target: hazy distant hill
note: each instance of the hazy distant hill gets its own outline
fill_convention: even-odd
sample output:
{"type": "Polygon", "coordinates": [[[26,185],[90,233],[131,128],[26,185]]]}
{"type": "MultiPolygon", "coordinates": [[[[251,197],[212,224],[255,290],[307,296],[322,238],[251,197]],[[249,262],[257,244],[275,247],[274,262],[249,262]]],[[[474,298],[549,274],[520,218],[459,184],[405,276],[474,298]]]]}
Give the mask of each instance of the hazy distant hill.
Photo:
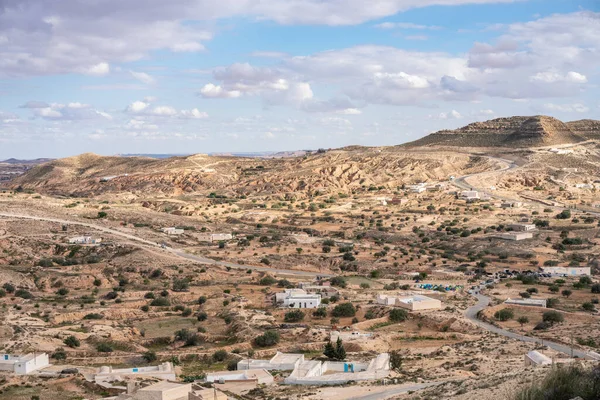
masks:
{"type": "Polygon", "coordinates": [[[489,147],[501,147],[518,148],[537,147],[576,143],[595,138],[600,138],[600,121],[589,120],[575,121],[566,124],[556,118],[545,116],[515,116],[517,117],[500,118],[482,122],[476,122],[455,130],[443,130],[429,135],[421,139],[403,145],[408,147],[431,146],[489,147]]]}

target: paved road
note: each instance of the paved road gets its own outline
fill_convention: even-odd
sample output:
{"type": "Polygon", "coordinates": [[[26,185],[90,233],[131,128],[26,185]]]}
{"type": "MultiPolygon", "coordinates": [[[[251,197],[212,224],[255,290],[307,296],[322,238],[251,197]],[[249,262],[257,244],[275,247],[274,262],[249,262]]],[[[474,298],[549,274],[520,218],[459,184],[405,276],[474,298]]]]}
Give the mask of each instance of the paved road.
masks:
{"type": "Polygon", "coordinates": [[[390,397],[398,395],[416,391],[435,386],[447,382],[445,381],[441,381],[439,382],[430,382],[417,384],[397,385],[393,385],[386,389],[368,394],[360,396],[354,397],[349,398],[349,400],[379,400],[386,399],[390,397]]]}
{"type": "Polygon", "coordinates": [[[473,295],[479,300],[477,304],[469,308],[465,313],[466,318],[482,328],[499,335],[525,342],[542,344],[551,348],[559,352],[564,353],[570,356],[572,354],[580,358],[595,360],[600,360],[599,356],[591,353],[575,349],[572,350],[570,346],[545,340],[535,337],[526,336],[502,329],[482,321],[477,318],[477,313],[487,307],[490,302],[490,298],[478,293],[473,295]]]}
{"type": "Polygon", "coordinates": [[[171,248],[163,249],[159,243],[153,242],[115,229],[109,228],[94,224],[60,219],[18,214],[0,213],[0,217],[34,220],[52,222],[67,225],[77,225],[122,237],[145,245],[151,247],[156,248],[180,258],[190,260],[198,263],[225,267],[229,267],[235,269],[246,270],[250,269],[255,271],[266,272],[282,275],[298,276],[310,278],[314,278],[318,276],[329,277],[333,275],[313,272],[280,269],[262,266],[245,265],[222,261],[217,261],[209,258],[193,255],[179,249],[171,248]]]}

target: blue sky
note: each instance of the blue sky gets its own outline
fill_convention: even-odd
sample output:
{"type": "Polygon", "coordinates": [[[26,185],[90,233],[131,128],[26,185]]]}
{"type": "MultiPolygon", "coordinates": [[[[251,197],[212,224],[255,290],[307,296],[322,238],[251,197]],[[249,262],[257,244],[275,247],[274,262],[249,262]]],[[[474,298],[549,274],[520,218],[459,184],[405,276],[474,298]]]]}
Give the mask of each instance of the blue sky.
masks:
{"type": "Polygon", "coordinates": [[[0,15],[0,158],[62,157],[87,152],[103,154],[134,153],[184,153],[274,151],[352,145],[393,145],[416,139],[434,131],[503,116],[546,114],[565,120],[600,118],[598,81],[600,61],[600,10],[596,0],[370,0],[224,0],[217,2],[206,0],[101,0],[91,4],[84,0],[43,1],[39,0],[6,0],[0,15]]]}

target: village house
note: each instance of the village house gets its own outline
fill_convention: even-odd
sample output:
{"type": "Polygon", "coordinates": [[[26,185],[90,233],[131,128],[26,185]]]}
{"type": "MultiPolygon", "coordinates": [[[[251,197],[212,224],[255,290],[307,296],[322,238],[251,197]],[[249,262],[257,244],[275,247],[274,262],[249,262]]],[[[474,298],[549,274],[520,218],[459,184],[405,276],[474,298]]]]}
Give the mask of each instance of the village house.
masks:
{"type": "Polygon", "coordinates": [[[304,289],[286,289],[285,291],[280,293],[276,293],[275,298],[275,303],[281,307],[292,308],[317,308],[321,303],[321,294],[311,294],[307,293],[304,289]]]}
{"type": "Polygon", "coordinates": [[[74,237],[69,239],[69,244],[87,244],[85,245],[94,244],[99,244],[103,241],[102,240],[101,238],[94,238],[90,236],[81,236],[77,237],[74,237]]]}
{"type": "Polygon", "coordinates": [[[0,371],[6,371],[13,372],[18,375],[27,375],[44,368],[50,366],[48,354],[44,353],[28,353],[30,354],[22,355],[0,354],[0,371]]]}
{"type": "Polygon", "coordinates": [[[584,275],[591,276],[591,267],[561,267],[555,266],[553,267],[541,267],[542,272],[548,274],[559,276],[582,276],[584,275]]]}
{"type": "Polygon", "coordinates": [[[523,232],[533,231],[537,229],[537,226],[534,224],[511,224],[507,226],[507,229],[514,231],[523,232]]]}
{"type": "Polygon", "coordinates": [[[161,228],[162,232],[168,235],[180,235],[184,233],[184,230],[173,227],[169,227],[165,228],[161,228]]]}

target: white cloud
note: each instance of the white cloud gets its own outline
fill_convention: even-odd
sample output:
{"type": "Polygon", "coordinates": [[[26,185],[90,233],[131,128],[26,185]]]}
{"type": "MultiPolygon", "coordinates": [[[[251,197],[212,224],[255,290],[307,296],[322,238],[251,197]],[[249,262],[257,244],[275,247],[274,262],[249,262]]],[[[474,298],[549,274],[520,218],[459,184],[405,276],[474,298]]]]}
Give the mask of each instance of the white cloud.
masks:
{"type": "Polygon", "coordinates": [[[110,68],[109,64],[105,62],[102,62],[97,64],[86,68],[80,69],[81,72],[87,75],[96,76],[104,76],[110,73],[110,68]]]}
{"type": "Polygon", "coordinates": [[[546,71],[544,72],[540,72],[532,76],[529,80],[534,82],[536,81],[548,83],[562,82],[579,83],[586,83],[588,78],[584,75],[577,72],[571,71],[565,74],[560,73],[555,71],[546,71]]]}
{"type": "Polygon", "coordinates": [[[133,113],[139,113],[145,110],[151,105],[147,102],[137,101],[135,101],[127,107],[126,111],[133,113]]]}
{"type": "Polygon", "coordinates": [[[346,115],[358,115],[362,114],[362,111],[358,109],[354,108],[347,108],[345,109],[336,111],[336,113],[346,115]]]}
{"type": "Polygon", "coordinates": [[[463,117],[459,112],[455,110],[451,110],[450,112],[443,112],[439,114],[434,116],[430,115],[429,118],[432,119],[438,119],[442,120],[453,119],[462,119],[463,117]]]}
{"type": "Polygon", "coordinates": [[[143,72],[129,71],[132,77],[137,80],[145,84],[153,84],[157,81],[152,76],[148,74],[143,72]]]}
{"type": "Polygon", "coordinates": [[[195,108],[191,110],[181,110],[180,114],[183,118],[198,119],[208,118],[208,113],[199,111],[197,108],[195,108]]]}
{"type": "Polygon", "coordinates": [[[197,42],[185,42],[183,43],[178,43],[171,46],[170,47],[171,50],[175,52],[195,52],[202,51],[206,48],[201,43],[197,42]]]}
{"type": "Polygon", "coordinates": [[[261,137],[264,139],[273,139],[277,136],[271,132],[265,132],[261,137]]]}
{"type": "Polygon", "coordinates": [[[425,25],[405,22],[399,22],[395,23],[391,22],[386,22],[375,25],[376,28],[385,29],[402,29],[425,30],[438,30],[443,29],[439,26],[425,25]]]}
{"type": "Polygon", "coordinates": [[[561,104],[547,103],[543,105],[543,109],[547,111],[553,111],[569,113],[586,113],[591,109],[585,105],[580,103],[570,104],[561,104]]]}
{"type": "Polygon", "coordinates": [[[227,90],[223,89],[220,85],[215,85],[211,83],[207,83],[209,84],[204,85],[200,91],[201,96],[208,98],[239,98],[242,94],[239,90],[227,90]]]}

